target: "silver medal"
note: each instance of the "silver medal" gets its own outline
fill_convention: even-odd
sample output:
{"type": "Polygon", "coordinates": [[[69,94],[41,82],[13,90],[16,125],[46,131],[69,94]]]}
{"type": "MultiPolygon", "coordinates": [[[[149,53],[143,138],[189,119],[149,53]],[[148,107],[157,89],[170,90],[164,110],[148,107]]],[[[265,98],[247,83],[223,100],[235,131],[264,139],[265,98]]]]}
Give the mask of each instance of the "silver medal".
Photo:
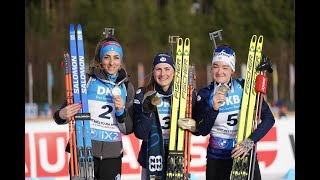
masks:
{"type": "Polygon", "coordinates": [[[113,96],[120,95],[121,95],[121,89],[117,86],[115,86],[112,90],[111,92],[113,96]]]}

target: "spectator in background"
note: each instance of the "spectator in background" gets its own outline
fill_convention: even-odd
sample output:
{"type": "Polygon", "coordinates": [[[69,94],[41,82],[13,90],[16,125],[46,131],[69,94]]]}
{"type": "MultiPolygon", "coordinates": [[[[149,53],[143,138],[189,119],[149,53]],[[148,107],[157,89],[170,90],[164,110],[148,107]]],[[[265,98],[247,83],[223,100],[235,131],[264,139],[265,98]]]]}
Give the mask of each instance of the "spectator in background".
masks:
{"type": "Polygon", "coordinates": [[[284,100],[280,100],[280,99],[275,103],[277,104],[275,104],[278,109],[279,119],[283,118],[281,117],[286,117],[288,109],[288,108],[283,101],[284,100]]]}

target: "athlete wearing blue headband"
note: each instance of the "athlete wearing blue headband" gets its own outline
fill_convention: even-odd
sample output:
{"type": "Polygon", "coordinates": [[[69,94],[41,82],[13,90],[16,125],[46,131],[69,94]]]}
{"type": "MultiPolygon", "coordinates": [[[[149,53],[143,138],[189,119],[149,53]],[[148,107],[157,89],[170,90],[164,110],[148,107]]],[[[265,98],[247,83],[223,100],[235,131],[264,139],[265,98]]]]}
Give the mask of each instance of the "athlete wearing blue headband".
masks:
{"type": "Polygon", "coordinates": [[[123,60],[123,53],[121,45],[118,42],[114,41],[106,41],[108,42],[104,43],[100,50],[100,60],[101,62],[105,54],[109,52],[110,51],[114,51],[118,53],[120,57],[121,60],[123,60]]]}
{"type": "MultiPolygon", "coordinates": [[[[120,44],[113,38],[103,38],[96,46],[95,53],[95,57],[93,62],[89,68],[87,83],[87,93],[89,113],[91,117],[90,126],[92,145],[92,153],[94,164],[94,174],[95,180],[116,179],[121,179],[121,172],[123,152],[122,136],[132,133],[133,125],[132,118],[132,106],[134,95],[134,87],[128,79],[128,74],[122,66],[124,65],[123,60],[123,52],[120,44]]],[[[68,120],[67,117],[73,116],[80,108],[82,104],[75,104],[67,105],[66,101],[61,108],[55,112],[54,119],[57,124],[67,124],[68,120]]],[[[69,144],[66,151],[70,152],[69,144]]]]}

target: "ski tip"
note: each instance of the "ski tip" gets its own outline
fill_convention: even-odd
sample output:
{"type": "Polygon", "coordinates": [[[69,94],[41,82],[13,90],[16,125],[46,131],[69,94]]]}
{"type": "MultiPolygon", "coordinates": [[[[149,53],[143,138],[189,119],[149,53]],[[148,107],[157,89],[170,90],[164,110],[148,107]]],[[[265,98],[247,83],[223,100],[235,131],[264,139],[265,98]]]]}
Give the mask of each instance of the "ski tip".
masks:
{"type": "Polygon", "coordinates": [[[263,42],[263,35],[260,35],[258,39],[258,42],[261,43],[263,42]]]}
{"type": "Polygon", "coordinates": [[[182,38],[178,38],[178,43],[176,44],[182,45],[183,43],[183,39],[182,38]]]}
{"type": "Polygon", "coordinates": [[[190,46],[190,39],[188,38],[186,38],[184,42],[184,46],[187,47],[185,46],[190,46]]]}
{"type": "Polygon", "coordinates": [[[256,42],[257,38],[257,35],[252,35],[251,42],[256,42]]]}
{"type": "Polygon", "coordinates": [[[74,26],[75,25],[71,24],[70,24],[69,28],[70,26],[70,31],[73,31],[74,30],[74,26]]]}
{"type": "Polygon", "coordinates": [[[78,30],[82,30],[81,24],[78,24],[77,27],[78,30]]]}

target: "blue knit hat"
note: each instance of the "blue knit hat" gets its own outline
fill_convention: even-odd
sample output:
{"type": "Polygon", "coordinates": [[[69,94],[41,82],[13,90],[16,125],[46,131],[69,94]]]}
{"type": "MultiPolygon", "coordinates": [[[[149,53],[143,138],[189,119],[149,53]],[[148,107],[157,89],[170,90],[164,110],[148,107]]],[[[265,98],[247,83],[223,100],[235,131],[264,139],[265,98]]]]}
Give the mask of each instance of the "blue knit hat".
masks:
{"type": "Polygon", "coordinates": [[[160,63],[166,63],[172,66],[174,70],[175,68],[175,66],[172,56],[168,55],[170,54],[163,53],[159,53],[154,57],[153,64],[153,70],[155,66],[160,63]]]}

